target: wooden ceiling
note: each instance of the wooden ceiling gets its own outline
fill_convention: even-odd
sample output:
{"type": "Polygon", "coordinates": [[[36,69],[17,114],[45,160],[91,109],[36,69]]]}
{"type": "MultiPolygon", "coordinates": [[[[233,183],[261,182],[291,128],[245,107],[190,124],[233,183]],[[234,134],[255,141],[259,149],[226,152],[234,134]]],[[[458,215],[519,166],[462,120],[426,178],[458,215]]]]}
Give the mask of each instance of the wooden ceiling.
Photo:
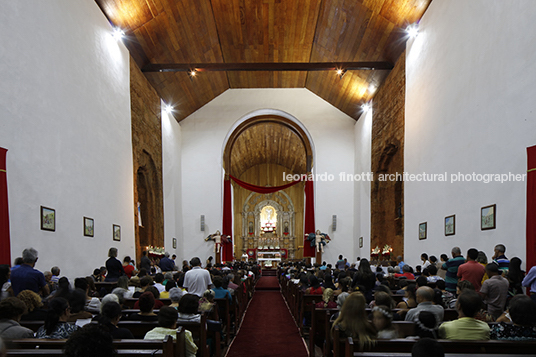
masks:
{"type": "Polygon", "coordinates": [[[286,168],[288,173],[297,174],[306,174],[306,151],[303,143],[299,136],[287,126],[274,122],[262,122],[249,127],[242,132],[235,141],[230,154],[231,167],[230,174],[238,178],[249,169],[255,166],[263,164],[275,164],[280,165],[286,168]]]}
{"type": "MultiPolygon", "coordinates": [[[[421,18],[431,0],[94,0],[113,24],[123,29],[127,37],[124,42],[140,68],[150,64],[176,63],[328,62],[386,61],[394,64],[405,47],[405,27],[421,18]]],[[[388,70],[358,70],[347,72],[341,80],[333,71],[204,72],[192,78],[184,72],[144,73],[165,102],[174,104],[175,118],[180,121],[229,88],[306,88],[357,120],[360,114],[360,105],[370,100],[388,74],[388,70]]]]}

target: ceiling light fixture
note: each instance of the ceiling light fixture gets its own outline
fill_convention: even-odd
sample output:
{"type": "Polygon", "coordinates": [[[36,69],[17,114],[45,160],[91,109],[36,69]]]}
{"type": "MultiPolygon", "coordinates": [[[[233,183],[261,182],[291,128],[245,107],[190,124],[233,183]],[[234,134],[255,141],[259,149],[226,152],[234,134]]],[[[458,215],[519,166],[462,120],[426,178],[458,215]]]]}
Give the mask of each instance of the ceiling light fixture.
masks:
{"type": "Polygon", "coordinates": [[[198,72],[194,69],[190,71],[189,74],[191,77],[195,77],[197,73],[198,72]]]}
{"type": "Polygon", "coordinates": [[[168,104],[168,105],[165,106],[165,111],[167,114],[171,114],[173,110],[173,106],[172,106],[168,104]]]}
{"type": "Polygon", "coordinates": [[[406,28],[406,32],[410,38],[414,38],[417,37],[418,33],[419,33],[418,24],[412,24],[406,28]]]}
{"type": "Polygon", "coordinates": [[[339,77],[341,80],[346,73],[347,71],[347,69],[338,69],[337,68],[336,73],[339,77]]]}
{"type": "Polygon", "coordinates": [[[365,113],[368,112],[371,108],[371,104],[369,103],[364,103],[366,104],[361,105],[361,107],[364,113],[365,111],[365,113]]]}
{"type": "Polygon", "coordinates": [[[114,39],[118,41],[122,40],[125,34],[123,30],[122,31],[119,27],[115,27],[117,28],[114,28],[112,35],[114,39]]]}

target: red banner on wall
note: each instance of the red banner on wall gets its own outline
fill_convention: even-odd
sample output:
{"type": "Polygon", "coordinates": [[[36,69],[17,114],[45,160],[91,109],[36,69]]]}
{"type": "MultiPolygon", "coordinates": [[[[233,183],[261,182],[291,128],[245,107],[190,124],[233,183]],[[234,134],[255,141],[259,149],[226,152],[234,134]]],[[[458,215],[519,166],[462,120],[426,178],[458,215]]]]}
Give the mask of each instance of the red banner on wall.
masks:
{"type": "MultiPolygon", "coordinates": [[[[316,229],[315,228],[314,202],[314,188],[312,180],[307,180],[305,184],[305,207],[304,232],[305,234],[314,233],[316,229]]],[[[307,241],[305,235],[303,238],[303,257],[315,257],[315,248],[311,246],[310,241],[307,241]]]]}
{"type": "MultiPolygon", "coordinates": [[[[224,182],[223,212],[222,235],[233,237],[232,232],[232,204],[231,187],[231,183],[229,179],[225,179],[224,182]]],[[[222,261],[233,261],[233,252],[234,238],[230,243],[226,243],[222,244],[222,261]]]]}
{"type": "Polygon", "coordinates": [[[10,240],[9,217],[8,195],[7,180],[7,174],[6,155],[8,150],[0,147],[0,264],[6,264],[11,265],[10,248],[10,240]]]}
{"type": "Polygon", "coordinates": [[[527,147],[527,199],[526,222],[526,248],[527,260],[526,262],[527,272],[532,266],[536,265],[536,146],[527,147]]]}

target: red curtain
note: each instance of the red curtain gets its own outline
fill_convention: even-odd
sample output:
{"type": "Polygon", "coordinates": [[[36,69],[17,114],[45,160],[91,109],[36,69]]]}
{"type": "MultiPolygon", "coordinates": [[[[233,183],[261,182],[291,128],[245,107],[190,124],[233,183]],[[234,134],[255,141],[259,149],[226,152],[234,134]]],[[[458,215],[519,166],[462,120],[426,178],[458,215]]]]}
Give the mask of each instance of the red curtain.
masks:
{"type": "Polygon", "coordinates": [[[527,179],[527,200],[526,223],[526,249],[527,259],[526,264],[527,272],[532,266],[536,265],[536,146],[527,147],[527,160],[528,164],[527,179]]]}
{"type": "MultiPolygon", "coordinates": [[[[314,204],[314,188],[312,180],[307,180],[305,184],[305,216],[304,233],[307,234],[315,232],[315,227],[314,204]]],[[[315,257],[315,248],[310,246],[310,241],[306,240],[305,236],[303,237],[304,247],[304,257],[315,257]]]]}
{"type": "Polygon", "coordinates": [[[8,150],[0,147],[0,264],[6,264],[11,265],[10,248],[10,240],[9,217],[8,197],[7,182],[6,155],[8,150]]]}
{"type": "Polygon", "coordinates": [[[291,183],[285,185],[274,187],[265,187],[253,185],[240,180],[230,175],[230,178],[234,181],[240,186],[250,191],[263,194],[273,193],[293,186],[300,182],[302,181],[300,180],[291,182],[291,183]]]}
{"type": "MultiPolygon", "coordinates": [[[[232,237],[232,206],[231,187],[231,183],[229,179],[225,179],[224,182],[223,212],[222,235],[227,235],[232,237]]],[[[222,244],[222,261],[233,261],[233,247],[234,241],[229,243],[222,244]]]]}

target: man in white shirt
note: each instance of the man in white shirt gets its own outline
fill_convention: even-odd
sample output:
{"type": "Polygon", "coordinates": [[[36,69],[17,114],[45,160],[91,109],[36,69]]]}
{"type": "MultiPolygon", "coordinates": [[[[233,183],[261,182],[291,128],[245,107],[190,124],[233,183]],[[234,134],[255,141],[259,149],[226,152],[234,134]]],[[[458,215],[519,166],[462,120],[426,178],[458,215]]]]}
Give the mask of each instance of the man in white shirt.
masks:
{"type": "Polygon", "coordinates": [[[201,260],[197,257],[191,258],[190,265],[193,267],[185,273],[185,277],[183,287],[187,289],[188,293],[194,294],[200,297],[202,297],[205,291],[213,286],[210,275],[208,271],[201,268],[201,260]]]}

